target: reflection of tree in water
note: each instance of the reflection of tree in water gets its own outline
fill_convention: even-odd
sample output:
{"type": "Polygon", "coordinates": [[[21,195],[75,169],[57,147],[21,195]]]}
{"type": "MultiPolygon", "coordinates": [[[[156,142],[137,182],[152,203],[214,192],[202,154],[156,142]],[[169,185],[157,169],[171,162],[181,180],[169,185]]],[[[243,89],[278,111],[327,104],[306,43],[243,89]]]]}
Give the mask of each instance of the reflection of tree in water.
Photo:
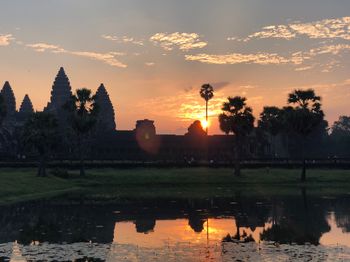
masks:
{"type": "Polygon", "coordinates": [[[59,229],[59,225],[43,220],[45,219],[39,218],[35,223],[31,223],[25,224],[20,232],[19,237],[19,242],[24,244],[28,244],[35,240],[36,241],[45,242],[43,241],[54,242],[58,242],[61,238],[61,233],[59,229]]]}
{"type": "Polygon", "coordinates": [[[349,200],[350,202],[349,196],[347,196],[335,201],[334,202],[334,213],[336,224],[339,227],[345,232],[350,232],[350,211],[349,200]]]}
{"type": "Polygon", "coordinates": [[[54,243],[66,242],[69,243],[85,241],[84,242],[92,240],[93,237],[101,243],[110,243],[113,239],[113,232],[115,221],[113,217],[107,214],[112,214],[111,211],[106,212],[104,207],[99,207],[79,205],[73,204],[69,205],[51,205],[44,201],[32,201],[34,202],[25,203],[9,206],[5,206],[0,209],[0,243],[10,242],[17,240],[23,244],[28,244],[35,241],[54,243]]]}
{"type": "Polygon", "coordinates": [[[194,232],[199,233],[201,233],[204,229],[204,224],[207,220],[208,216],[208,210],[212,208],[214,204],[213,199],[198,199],[194,200],[190,198],[187,202],[188,206],[187,210],[188,214],[188,225],[192,228],[194,232]]]}
{"type": "Polygon", "coordinates": [[[89,242],[88,234],[89,230],[87,227],[86,219],[85,221],[82,217],[72,217],[70,220],[69,226],[65,225],[61,222],[57,222],[57,219],[53,220],[49,217],[39,216],[32,221],[23,225],[23,227],[19,234],[19,238],[18,239],[20,243],[27,244],[31,243],[32,241],[47,242],[54,243],[66,241],[73,243],[76,242],[89,242]],[[67,234],[69,237],[68,239],[67,234]]]}
{"type": "Polygon", "coordinates": [[[146,234],[154,231],[154,228],[156,224],[156,220],[153,218],[149,219],[138,219],[134,222],[136,227],[136,231],[139,233],[144,233],[146,234]]]}
{"type": "Polygon", "coordinates": [[[204,223],[207,221],[203,217],[198,214],[192,214],[194,215],[189,215],[189,226],[197,233],[201,233],[204,229],[204,223]]]}
{"type": "Polygon", "coordinates": [[[246,232],[240,233],[240,227],[249,228],[253,232],[258,227],[263,227],[268,220],[270,211],[268,206],[264,205],[259,201],[255,198],[251,199],[252,198],[244,198],[240,192],[236,192],[236,198],[237,204],[235,207],[235,215],[236,233],[234,236],[235,239],[240,240],[251,240],[252,236],[246,234],[246,232]]]}
{"type": "Polygon", "coordinates": [[[307,197],[305,188],[302,188],[301,192],[301,196],[298,200],[292,199],[286,200],[284,203],[284,209],[282,215],[273,219],[274,222],[271,228],[264,231],[261,235],[261,240],[274,241],[280,243],[293,243],[302,244],[309,243],[317,245],[319,244],[320,237],[326,232],[330,231],[330,227],[326,219],[326,208],[322,206],[322,202],[318,201],[318,202],[308,200],[307,197]]]}

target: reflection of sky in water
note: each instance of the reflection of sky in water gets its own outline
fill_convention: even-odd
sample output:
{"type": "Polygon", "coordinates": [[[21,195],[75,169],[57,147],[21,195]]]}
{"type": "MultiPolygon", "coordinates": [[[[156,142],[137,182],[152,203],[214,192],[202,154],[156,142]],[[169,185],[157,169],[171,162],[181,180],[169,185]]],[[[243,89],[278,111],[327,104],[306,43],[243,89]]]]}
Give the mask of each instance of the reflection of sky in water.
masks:
{"type": "MultiPolygon", "coordinates": [[[[190,226],[187,219],[167,220],[157,220],[154,230],[147,233],[137,233],[134,222],[118,222],[115,224],[114,235],[114,243],[121,244],[132,244],[144,247],[160,247],[169,244],[173,244],[185,242],[189,242],[193,244],[203,244],[207,243],[207,236],[212,244],[214,242],[219,242],[228,234],[234,236],[237,232],[235,220],[234,218],[225,218],[221,219],[209,219],[209,234],[207,234],[207,226],[206,221],[203,226],[203,230],[199,233],[195,232],[190,226]]],[[[323,234],[320,240],[320,245],[342,245],[350,247],[350,233],[345,231],[336,224],[334,213],[331,213],[327,220],[331,228],[329,232],[323,234]]],[[[271,227],[272,223],[265,223],[265,227],[256,227],[253,231],[249,228],[244,227],[240,227],[240,232],[241,236],[245,232],[247,235],[251,235],[256,242],[259,242],[260,238],[260,234],[263,230],[271,227]]]]}
{"type": "Polygon", "coordinates": [[[329,232],[323,234],[320,240],[320,244],[325,245],[342,245],[350,247],[350,233],[345,231],[344,229],[338,226],[335,220],[335,215],[332,211],[329,216],[328,218],[328,222],[331,228],[329,232]]]}
{"type": "MultiPolygon", "coordinates": [[[[114,231],[114,242],[120,244],[133,244],[145,247],[159,247],[165,244],[175,244],[181,242],[187,242],[201,244],[207,243],[207,236],[210,242],[220,242],[228,233],[232,236],[237,233],[236,224],[234,218],[225,218],[223,219],[209,219],[209,230],[207,230],[207,222],[204,223],[203,230],[199,233],[196,232],[191,228],[187,219],[167,220],[158,220],[153,231],[146,233],[137,233],[133,222],[122,222],[116,223],[114,231]]],[[[257,227],[253,232],[250,228],[240,227],[240,234],[242,235],[244,230],[249,235],[251,234],[256,241],[259,241],[259,236],[263,229],[262,227],[257,227]]],[[[266,223],[264,228],[268,228],[270,224],[266,223]]]]}

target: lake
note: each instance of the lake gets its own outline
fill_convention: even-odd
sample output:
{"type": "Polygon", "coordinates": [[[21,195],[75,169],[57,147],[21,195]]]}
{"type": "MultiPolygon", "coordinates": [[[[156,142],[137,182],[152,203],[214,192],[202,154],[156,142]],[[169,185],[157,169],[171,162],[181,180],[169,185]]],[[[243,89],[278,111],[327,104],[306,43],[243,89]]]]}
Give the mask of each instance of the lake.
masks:
{"type": "Polygon", "coordinates": [[[289,259],[302,261],[312,259],[316,261],[350,261],[350,194],[332,195],[309,194],[306,189],[299,189],[296,194],[258,195],[241,192],[237,192],[229,198],[191,199],[130,199],[107,201],[86,200],[83,196],[65,197],[48,200],[33,201],[0,207],[0,261],[66,261],[236,261],[240,260],[245,261],[284,261],[289,259]]]}

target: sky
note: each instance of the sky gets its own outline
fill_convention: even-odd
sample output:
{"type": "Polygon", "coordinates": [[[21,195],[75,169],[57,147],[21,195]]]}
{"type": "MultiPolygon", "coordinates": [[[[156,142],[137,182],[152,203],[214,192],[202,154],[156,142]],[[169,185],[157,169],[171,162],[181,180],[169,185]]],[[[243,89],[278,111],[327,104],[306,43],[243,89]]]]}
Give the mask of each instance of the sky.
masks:
{"type": "Polygon", "coordinates": [[[228,96],[245,96],[256,117],[261,113],[263,106],[286,106],[287,94],[296,89],[312,88],[321,96],[327,121],[331,124],[341,115],[350,115],[350,1],[344,0],[200,0],[1,0],[0,6],[0,84],[9,81],[15,93],[18,108],[25,94],[29,94],[36,110],[42,110],[49,101],[52,84],[60,66],[64,67],[73,89],[85,87],[94,90],[103,82],[108,91],[116,113],[116,123],[119,130],[134,129],[136,120],[148,118],[155,121],[157,133],[183,134],[194,120],[202,120],[205,116],[205,103],[198,94],[201,84],[210,83],[214,88],[214,97],[209,103],[210,134],[221,134],[217,119],[222,104],[228,96]]]}

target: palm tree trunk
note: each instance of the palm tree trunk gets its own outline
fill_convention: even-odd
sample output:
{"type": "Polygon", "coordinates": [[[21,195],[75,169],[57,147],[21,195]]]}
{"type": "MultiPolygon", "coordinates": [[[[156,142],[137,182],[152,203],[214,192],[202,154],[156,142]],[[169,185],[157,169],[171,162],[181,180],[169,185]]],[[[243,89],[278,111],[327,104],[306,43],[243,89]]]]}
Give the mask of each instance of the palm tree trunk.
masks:
{"type": "Polygon", "coordinates": [[[274,135],[273,134],[272,139],[273,143],[272,141],[273,148],[273,159],[277,158],[276,157],[276,136],[274,135]]]}
{"type": "Polygon", "coordinates": [[[234,168],[234,175],[238,177],[240,176],[240,169],[239,152],[240,154],[239,145],[239,138],[238,140],[237,135],[235,135],[234,153],[234,156],[235,160],[234,158],[235,163],[234,168]]]}
{"type": "Polygon", "coordinates": [[[80,176],[83,177],[85,176],[85,166],[83,154],[82,143],[82,139],[80,134],[78,137],[79,151],[80,167],[80,176]]]}
{"type": "Polygon", "coordinates": [[[206,100],[206,133],[208,136],[208,100],[206,100]]]}
{"type": "Polygon", "coordinates": [[[304,153],[305,149],[305,138],[303,135],[302,140],[302,167],[301,178],[301,182],[305,182],[306,180],[306,167],[305,152],[304,153]]]}
{"type": "Polygon", "coordinates": [[[45,156],[43,155],[41,155],[40,158],[38,171],[37,176],[40,177],[46,177],[46,165],[45,156]]]}
{"type": "Polygon", "coordinates": [[[240,224],[238,220],[240,218],[236,217],[235,219],[236,227],[236,233],[234,237],[235,239],[239,241],[240,239],[240,224]]]}

